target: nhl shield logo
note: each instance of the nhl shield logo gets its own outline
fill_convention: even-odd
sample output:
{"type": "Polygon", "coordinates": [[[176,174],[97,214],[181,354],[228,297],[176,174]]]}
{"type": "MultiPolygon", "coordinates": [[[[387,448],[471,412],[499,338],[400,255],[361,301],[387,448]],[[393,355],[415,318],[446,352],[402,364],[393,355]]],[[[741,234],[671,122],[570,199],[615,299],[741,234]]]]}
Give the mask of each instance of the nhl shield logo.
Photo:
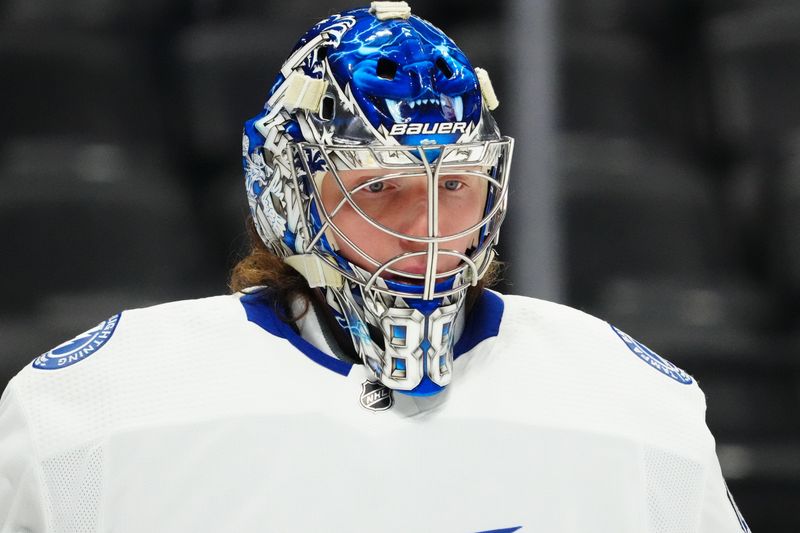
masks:
{"type": "Polygon", "coordinates": [[[362,385],[362,392],[360,398],[360,403],[365,408],[374,411],[385,411],[392,407],[393,403],[393,397],[392,390],[379,382],[375,382],[365,381],[362,385]]]}

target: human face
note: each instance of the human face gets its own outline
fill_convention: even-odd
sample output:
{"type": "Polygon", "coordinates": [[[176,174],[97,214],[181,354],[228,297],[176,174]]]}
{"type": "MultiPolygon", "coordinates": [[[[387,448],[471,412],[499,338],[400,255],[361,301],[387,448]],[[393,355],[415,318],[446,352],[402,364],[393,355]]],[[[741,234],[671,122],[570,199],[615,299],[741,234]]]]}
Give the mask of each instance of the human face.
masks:
{"type": "MultiPolygon", "coordinates": [[[[330,172],[322,179],[321,190],[322,202],[334,225],[353,242],[354,248],[338,235],[336,239],[343,257],[370,272],[375,272],[378,267],[363,255],[366,254],[380,265],[409,252],[426,252],[428,245],[412,238],[443,237],[438,250],[452,251],[464,254],[476,241],[479,229],[459,237],[449,238],[479,223],[482,218],[487,195],[487,181],[473,173],[481,172],[477,167],[441,172],[438,181],[438,227],[429,227],[429,204],[428,179],[423,170],[418,174],[389,178],[391,171],[374,169],[337,171],[344,187],[350,194],[353,201],[372,221],[406,237],[402,238],[386,232],[370,223],[347,201],[334,176],[330,172]],[[354,247],[361,249],[365,254],[360,253],[354,247]]],[[[403,274],[422,275],[426,273],[428,254],[420,254],[393,262],[390,267],[399,274],[383,273],[384,278],[404,278],[403,274]]],[[[461,257],[439,253],[435,272],[444,273],[455,269],[462,261],[461,257]]]]}

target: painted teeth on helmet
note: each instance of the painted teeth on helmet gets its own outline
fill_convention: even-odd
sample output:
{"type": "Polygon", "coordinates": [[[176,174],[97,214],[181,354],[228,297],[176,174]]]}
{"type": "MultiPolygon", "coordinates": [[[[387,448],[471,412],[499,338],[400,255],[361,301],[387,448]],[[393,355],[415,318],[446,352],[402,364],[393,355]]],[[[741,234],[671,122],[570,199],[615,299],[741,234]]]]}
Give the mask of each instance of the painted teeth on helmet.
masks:
{"type": "Polygon", "coordinates": [[[439,103],[442,112],[446,119],[448,116],[448,109],[451,108],[451,100],[448,96],[444,94],[440,94],[439,103]]]}
{"type": "Polygon", "coordinates": [[[388,109],[395,123],[400,123],[404,122],[400,108],[400,102],[396,100],[388,99],[388,97],[385,101],[388,109]]]}
{"type": "MultiPolygon", "coordinates": [[[[385,101],[387,108],[393,119],[397,123],[401,123],[406,121],[401,110],[401,106],[406,106],[411,109],[413,109],[417,106],[437,104],[437,100],[433,98],[406,100],[396,100],[385,98],[385,101]]],[[[445,95],[442,95],[438,101],[443,107],[448,103],[452,106],[456,106],[455,100],[451,99],[445,95]]],[[[460,96],[458,99],[460,103],[460,96]]]]}
{"type": "Polygon", "coordinates": [[[453,104],[456,121],[462,121],[463,115],[463,101],[461,96],[458,96],[453,99],[453,104]]]}

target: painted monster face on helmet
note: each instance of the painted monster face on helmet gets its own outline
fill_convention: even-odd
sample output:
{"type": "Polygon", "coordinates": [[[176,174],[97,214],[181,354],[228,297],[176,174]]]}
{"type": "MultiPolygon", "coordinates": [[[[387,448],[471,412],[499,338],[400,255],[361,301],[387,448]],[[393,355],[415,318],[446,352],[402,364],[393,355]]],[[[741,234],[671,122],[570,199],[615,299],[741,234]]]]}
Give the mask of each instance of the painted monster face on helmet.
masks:
{"type": "Polygon", "coordinates": [[[413,16],[405,20],[401,19],[382,21],[372,16],[363,16],[363,10],[348,13],[356,17],[354,25],[343,37],[338,47],[329,53],[328,58],[332,73],[342,87],[349,83],[354,97],[373,127],[404,132],[397,137],[401,144],[414,145],[434,141],[437,145],[456,142],[463,130],[453,132],[452,127],[436,128],[435,124],[446,123],[476,124],[480,118],[480,89],[473,70],[463,53],[447,36],[427,22],[413,16]],[[398,129],[398,124],[422,124],[398,129]]]}
{"type": "Polygon", "coordinates": [[[430,394],[442,390],[453,378],[453,347],[464,322],[466,293],[490,267],[507,203],[507,183],[513,140],[500,135],[483,96],[488,87],[460,50],[439,29],[408,13],[385,16],[378,12],[388,3],[408,9],[403,2],[375,2],[377,9],[359,9],[333,15],[312,27],[299,41],[281,69],[262,112],[245,123],[242,154],[249,205],[256,229],[266,245],[305,277],[311,287],[320,289],[336,321],[348,332],[371,380],[410,394],[430,394]]]}

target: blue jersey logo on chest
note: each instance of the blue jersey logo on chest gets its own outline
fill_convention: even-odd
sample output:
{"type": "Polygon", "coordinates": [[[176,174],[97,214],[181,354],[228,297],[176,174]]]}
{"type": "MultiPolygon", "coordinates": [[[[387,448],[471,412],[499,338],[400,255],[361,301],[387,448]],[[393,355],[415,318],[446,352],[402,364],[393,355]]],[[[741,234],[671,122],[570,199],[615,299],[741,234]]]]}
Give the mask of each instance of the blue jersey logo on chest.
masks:
{"type": "Polygon", "coordinates": [[[610,325],[612,329],[634,354],[649,365],[665,375],[682,384],[690,384],[694,381],[687,373],[651,350],[646,346],[612,325],[610,325]]]}
{"type": "Polygon", "coordinates": [[[35,368],[46,370],[54,370],[70,366],[84,359],[99,350],[111,337],[121,317],[121,312],[102,322],[95,327],[69,341],[58,346],[36,358],[31,365],[35,368]]]}

